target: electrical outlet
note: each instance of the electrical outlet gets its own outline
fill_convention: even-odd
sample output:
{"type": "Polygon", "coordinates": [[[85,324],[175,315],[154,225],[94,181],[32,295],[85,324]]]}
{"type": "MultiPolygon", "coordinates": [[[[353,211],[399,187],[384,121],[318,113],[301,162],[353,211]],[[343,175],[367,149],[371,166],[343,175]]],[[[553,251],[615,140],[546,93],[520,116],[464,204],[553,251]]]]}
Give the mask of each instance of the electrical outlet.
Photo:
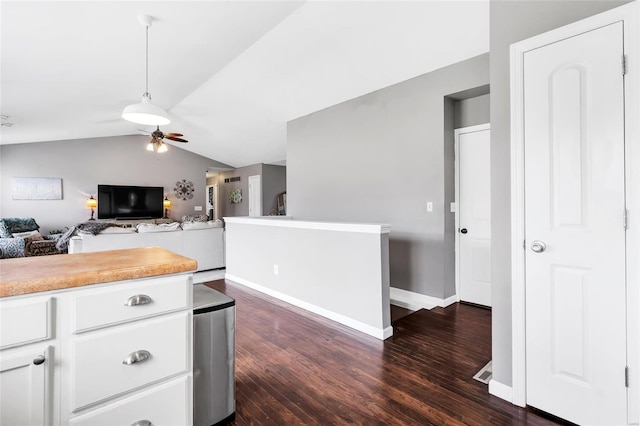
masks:
{"type": "Polygon", "coordinates": [[[202,206],[194,206],[194,211],[202,211],[203,207],[202,209],[202,206]]]}
{"type": "Polygon", "coordinates": [[[279,268],[277,264],[274,264],[273,268],[273,272],[276,277],[279,273],[279,268]]]}

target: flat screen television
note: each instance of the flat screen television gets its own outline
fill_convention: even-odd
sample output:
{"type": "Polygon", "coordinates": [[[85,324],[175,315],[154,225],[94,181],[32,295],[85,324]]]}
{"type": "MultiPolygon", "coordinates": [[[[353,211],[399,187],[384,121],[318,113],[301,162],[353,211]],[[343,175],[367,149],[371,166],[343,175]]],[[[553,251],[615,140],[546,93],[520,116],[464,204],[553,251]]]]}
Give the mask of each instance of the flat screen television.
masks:
{"type": "Polygon", "coordinates": [[[131,186],[111,185],[98,185],[98,203],[97,207],[98,219],[146,219],[161,218],[163,215],[163,201],[164,187],[158,187],[131,186]]]}

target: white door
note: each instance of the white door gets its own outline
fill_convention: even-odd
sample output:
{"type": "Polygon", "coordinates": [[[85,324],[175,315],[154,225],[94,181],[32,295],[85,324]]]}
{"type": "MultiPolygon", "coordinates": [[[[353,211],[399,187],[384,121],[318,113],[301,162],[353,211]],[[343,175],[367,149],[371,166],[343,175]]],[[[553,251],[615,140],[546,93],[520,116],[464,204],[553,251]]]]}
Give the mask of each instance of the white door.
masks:
{"type": "Polygon", "coordinates": [[[619,22],[526,52],[524,56],[524,123],[525,193],[526,364],[527,404],[579,424],[626,424],[626,391],[625,382],[626,348],[625,251],[624,98],[621,62],[623,51],[623,24],[619,22]]]}
{"type": "Polygon", "coordinates": [[[458,215],[457,256],[457,271],[459,296],[460,300],[491,307],[491,223],[490,170],[490,131],[489,124],[455,130],[457,153],[456,159],[457,175],[457,195],[456,199],[458,215]]]}
{"type": "Polygon", "coordinates": [[[218,219],[219,215],[218,204],[218,184],[212,185],[206,185],[206,209],[209,220],[214,220],[218,219]]]}
{"type": "Polygon", "coordinates": [[[22,425],[32,426],[50,424],[49,410],[51,406],[49,386],[47,378],[51,361],[51,347],[44,348],[40,347],[17,352],[12,355],[4,355],[0,361],[0,424],[17,426],[22,425]]]}
{"type": "Polygon", "coordinates": [[[262,216],[262,196],[261,177],[262,176],[258,175],[248,177],[249,203],[249,216],[262,216]]]}

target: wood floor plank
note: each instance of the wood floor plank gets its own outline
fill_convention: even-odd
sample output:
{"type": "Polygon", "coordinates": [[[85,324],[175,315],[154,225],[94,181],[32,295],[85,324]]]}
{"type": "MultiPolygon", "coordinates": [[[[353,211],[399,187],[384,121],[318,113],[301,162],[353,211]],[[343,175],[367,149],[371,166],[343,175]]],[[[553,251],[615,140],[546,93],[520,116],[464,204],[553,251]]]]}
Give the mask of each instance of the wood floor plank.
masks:
{"type": "Polygon", "coordinates": [[[236,299],[236,419],[234,425],[341,425],[345,424],[378,425],[545,425],[559,424],[539,413],[519,408],[489,394],[486,385],[471,378],[491,359],[491,311],[473,306],[455,304],[448,307],[417,311],[394,321],[394,335],[383,342],[347,327],[234,283],[219,279],[205,284],[236,299]]]}

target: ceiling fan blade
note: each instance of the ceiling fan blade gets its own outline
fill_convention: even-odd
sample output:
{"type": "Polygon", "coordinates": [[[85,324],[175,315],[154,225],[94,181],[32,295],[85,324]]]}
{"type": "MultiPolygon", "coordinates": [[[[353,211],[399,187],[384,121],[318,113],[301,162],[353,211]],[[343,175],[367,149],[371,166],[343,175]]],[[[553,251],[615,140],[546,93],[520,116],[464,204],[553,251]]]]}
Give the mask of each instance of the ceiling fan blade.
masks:
{"type": "Polygon", "coordinates": [[[180,138],[174,137],[165,136],[165,138],[173,141],[186,143],[189,141],[180,138]]]}
{"type": "Polygon", "coordinates": [[[183,134],[177,133],[165,133],[165,137],[170,137],[168,136],[175,137],[179,137],[183,136],[183,134]]]}

